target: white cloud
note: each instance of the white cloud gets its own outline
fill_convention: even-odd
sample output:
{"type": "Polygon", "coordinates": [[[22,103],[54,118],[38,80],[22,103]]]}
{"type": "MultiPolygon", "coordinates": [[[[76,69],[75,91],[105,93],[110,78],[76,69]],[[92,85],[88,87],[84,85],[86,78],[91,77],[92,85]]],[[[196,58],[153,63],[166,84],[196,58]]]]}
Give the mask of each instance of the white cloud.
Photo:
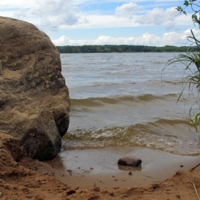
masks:
{"type": "MultiPolygon", "coordinates": [[[[184,42],[185,44],[187,40],[187,45],[191,45],[192,43],[188,41],[188,36],[191,36],[191,32],[189,29],[185,31],[181,34],[175,32],[165,33],[163,37],[163,39],[165,42],[166,43],[173,45],[184,45],[184,42]]],[[[193,33],[194,33],[196,38],[200,38],[200,30],[193,29],[193,33]]]]}
{"type": "Polygon", "coordinates": [[[17,0],[19,1],[13,0],[5,0],[7,1],[3,0],[5,1],[0,1],[0,7],[4,9],[8,9],[11,10],[9,9],[24,8],[28,8],[35,5],[36,4],[35,0],[27,0],[29,1],[25,0],[17,0]]]}
{"type": "Polygon", "coordinates": [[[125,17],[132,18],[136,11],[137,10],[143,7],[141,6],[137,6],[139,5],[130,2],[129,4],[123,4],[122,6],[118,6],[115,11],[115,15],[118,17],[125,17]]]}
{"type": "Polygon", "coordinates": [[[82,28],[100,28],[125,27],[129,27],[145,25],[165,25],[168,30],[174,27],[176,19],[179,14],[175,8],[170,8],[166,10],[158,8],[151,10],[147,11],[147,13],[143,15],[139,15],[139,11],[144,11],[142,6],[127,0],[121,0],[116,2],[124,2],[121,6],[116,7],[114,15],[108,15],[92,14],[92,15],[85,12],[84,13],[79,10],[83,7],[77,5],[83,5],[84,2],[89,4],[98,3],[96,0],[91,1],[83,0],[77,0],[76,2],[72,0],[30,0],[4,0],[0,2],[0,15],[3,16],[13,17],[19,19],[25,20],[34,24],[44,31],[53,31],[61,29],[82,28]]]}
{"type": "MultiPolygon", "coordinates": [[[[186,39],[186,33],[169,32],[170,29],[179,27],[178,28],[186,29],[193,26],[191,20],[191,16],[180,15],[175,8],[161,9],[163,8],[155,8],[152,10],[145,11],[155,4],[142,0],[135,1],[125,0],[103,0],[100,2],[96,0],[18,0],[0,0],[0,15],[24,20],[32,23],[51,36],[49,31],[63,31],[71,29],[77,29],[77,36],[79,33],[82,38],[80,29],[88,29],[88,36],[88,40],[72,40],[64,36],[60,37],[58,40],[54,40],[55,45],[65,45],[102,44],[133,44],[156,45],[156,46],[168,44],[184,44],[186,39]],[[97,29],[101,32],[101,28],[114,28],[121,27],[119,28],[128,27],[142,27],[144,34],[139,37],[131,37],[127,38],[123,36],[123,32],[121,32],[121,37],[116,38],[99,34],[100,36],[94,40],[89,39],[94,37],[89,29],[97,29]],[[82,8],[86,8],[85,4],[93,4],[92,8],[96,4],[102,4],[102,2],[119,2],[123,4],[112,10],[112,14],[108,14],[110,10],[104,14],[96,13],[95,9],[92,13],[88,6],[86,10],[81,11],[82,8]],[[149,26],[158,28],[158,34],[161,30],[164,25],[168,31],[168,33],[162,35],[156,35],[149,33],[149,26]],[[139,6],[138,2],[147,2],[145,7],[139,6]]],[[[160,6],[164,2],[170,2],[166,0],[165,1],[157,0],[156,2],[160,2],[160,6]]],[[[103,8],[106,9],[104,4],[103,8]]]]}
{"type": "MultiPolygon", "coordinates": [[[[152,24],[156,25],[167,24],[169,25],[170,23],[172,24],[176,17],[178,17],[180,15],[175,8],[169,8],[165,10],[160,8],[154,8],[153,10],[149,11],[144,15],[138,17],[136,21],[137,22],[141,24],[152,24]]],[[[168,27],[169,29],[169,26],[168,27]]]]}
{"type": "MultiPolygon", "coordinates": [[[[190,45],[190,44],[187,39],[187,37],[191,35],[190,31],[189,29],[181,33],[169,32],[162,35],[164,36],[157,36],[148,32],[138,37],[127,37],[129,38],[123,37],[117,37],[119,38],[108,36],[102,35],[97,38],[98,39],[92,40],[74,40],[70,39],[65,36],[61,36],[58,40],[53,40],[53,43],[58,46],[71,45],[99,45],[110,44],[119,45],[123,44],[132,45],[141,45],[156,46],[175,45],[175,46],[190,45]]],[[[200,38],[200,30],[193,29],[194,33],[197,38],[200,38]]]]}
{"type": "Polygon", "coordinates": [[[121,6],[116,8],[116,10],[115,15],[99,15],[91,14],[93,15],[82,14],[77,23],[72,25],[68,24],[63,24],[60,28],[64,29],[87,28],[102,28],[125,27],[148,26],[155,26],[162,25],[168,30],[175,28],[178,26],[186,26],[191,27],[191,19],[189,15],[187,16],[181,15],[177,12],[175,8],[169,8],[165,10],[164,9],[156,8],[150,11],[147,11],[145,15],[139,15],[137,12],[137,16],[135,10],[135,9],[139,9],[143,7],[141,7],[136,4],[130,3],[128,4],[124,4],[121,6]]]}
{"type": "Polygon", "coordinates": [[[174,19],[174,22],[178,25],[182,26],[189,25],[187,26],[192,27],[193,26],[191,16],[190,14],[186,15],[180,15],[174,19]]]}
{"type": "Polygon", "coordinates": [[[78,21],[80,17],[80,13],[77,7],[73,6],[72,4],[72,0],[41,0],[37,1],[33,0],[20,0],[16,1],[12,0],[7,0],[6,2],[4,1],[0,1],[0,15],[4,16],[13,17],[19,19],[25,20],[35,24],[37,26],[41,29],[44,30],[57,30],[60,26],[64,24],[71,25],[78,23],[78,21]],[[5,14],[4,10],[8,10],[5,14]]]}
{"type": "Polygon", "coordinates": [[[78,22],[77,24],[69,25],[66,24],[61,26],[60,28],[65,29],[69,29],[84,28],[88,28],[86,29],[92,28],[90,29],[97,28],[105,28],[122,27],[127,27],[140,26],[134,22],[135,20],[134,18],[130,20],[129,18],[128,20],[125,18],[119,18],[115,16],[111,15],[94,15],[84,16],[84,15],[80,17],[78,22]]]}

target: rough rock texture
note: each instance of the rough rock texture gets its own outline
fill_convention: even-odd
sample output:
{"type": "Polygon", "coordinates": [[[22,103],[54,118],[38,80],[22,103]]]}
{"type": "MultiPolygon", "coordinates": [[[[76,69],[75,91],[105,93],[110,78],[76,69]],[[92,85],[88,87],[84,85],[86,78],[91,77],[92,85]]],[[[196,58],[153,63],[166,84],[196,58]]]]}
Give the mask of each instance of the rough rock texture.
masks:
{"type": "Polygon", "coordinates": [[[0,129],[19,139],[22,147],[23,145],[23,154],[42,160],[52,159],[59,153],[61,146],[61,138],[67,131],[69,123],[69,99],[68,88],[66,87],[64,79],[61,73],[61,63],[59,53],[46,34],[40,31],[33,25],[26,22],[8,18],[0,17],[0,97],[0,129]]]}

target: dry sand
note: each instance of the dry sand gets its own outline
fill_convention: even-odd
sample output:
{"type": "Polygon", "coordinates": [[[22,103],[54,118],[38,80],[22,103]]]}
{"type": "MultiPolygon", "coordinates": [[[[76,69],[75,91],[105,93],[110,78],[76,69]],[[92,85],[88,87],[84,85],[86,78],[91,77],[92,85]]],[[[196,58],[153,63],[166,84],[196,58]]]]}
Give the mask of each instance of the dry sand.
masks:
{"type": "Polygon", "coordinates": [[[71,151],[66,155],[61,155],[65,152],[61,152],[60,156],[49,164],[28,158],[22,158],[16,162],[13,157],[17,158],[16,153],[18,150],[17,144],[13,140],[6,135],[0,134],[0,199],[16,200],[20,199],[51,200],[67,200],[74,199],[78,200],[119,199],[142,199],[146,200],[153,199],[157,200],[164,199],[176,200],[179,199],[188,199],[192,200],[198,199],[197,195],[200,191],[200,170],[196,169],[196,171],[190,172],[189,169],[198,164],[199,156],[190,157],[178,156],[160,151],[155,151],[147,149],[134,149],[132,153],[139,154],[143,160],[142,167],[136,170],[128,168],[122,170],[118,168],[115,161],[121,149],[112,148],[104,149],[71,151]],[[67,162],[69,165],[70,168],[66,168],[67,162]],[[130,171],[133,175],[128,175],[130,171]],[[176,170],[186,170],[184,171],[178,171],[176,170]],[[148,185],[142,187],[140,185],[148,185]]]}

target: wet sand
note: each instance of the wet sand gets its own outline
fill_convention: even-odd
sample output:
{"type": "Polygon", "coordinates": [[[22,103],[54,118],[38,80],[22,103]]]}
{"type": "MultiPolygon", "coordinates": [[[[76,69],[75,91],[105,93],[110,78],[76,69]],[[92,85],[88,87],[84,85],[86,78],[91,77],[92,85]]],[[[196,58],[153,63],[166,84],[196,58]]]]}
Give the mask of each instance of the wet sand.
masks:
{"type": "Polygon", "coordinates": [[[200,156],[186,156],[178,155],[158,150],[138,147],[109,147],[111,148],[91,149],[84,149],[76,150],[62,151],[57,158],[52,161],[48,162],[55,170],[55,175],[56,179],[73,187],[86,188],[97,186],[103,189],[107,189],[115,187],[125,188],[130,187],[135,187],[146,186],[155,183],[159,183],[173,176],[178,170],[184,171],[188,171],[195,166],[200,163],[200,156]],[[135,156],[142,159],[141,167],[131,167],[119,166],[117,162],[119,158],[125,156],[135,156]]]}
{"type": "Polygon", "coordinates": [[[21,157],[21,150],[17,140],[5,134],[0,134],[0,187],[0,198],[4,200],[24,199],[47,200],[45,199],[62,200],[92,200],[109,199],[122,200],[120,199],[135,200],[140,199],[147,200],[152,199],[156,200],[165,199],[175,200],[180,199],[197,199],[200,185],[200,170],[189,172],[174,172],[180,169],[184,170],[188,170],[199,163],[199,156],[189,157],[173,155],[160,151],[143,148],[135,148],[128,152],[128,155],[133,154],[143,159],[143,163],[141,168],[119,168],[117,164],[118,157],[125,153],[125,150],[131,150],[126,147],[83,150],[77,150],[61,152],[59,157],[49,163],[54,166],[54,169],[48,164],[34,160],[28,157],[21,157]],[[12,154],[15,158],[19,155],[21,158],[18,162],[13,159],[12,154]],[[156,184],[167,177],[169,180],[156,184]],[[135,187],[135,186],[147,185],[146,187],[135,187]],[[131,171],[132,175],[128,175],[131,171]],[[58,181],[59,178],[62,182],[58,181]]]}

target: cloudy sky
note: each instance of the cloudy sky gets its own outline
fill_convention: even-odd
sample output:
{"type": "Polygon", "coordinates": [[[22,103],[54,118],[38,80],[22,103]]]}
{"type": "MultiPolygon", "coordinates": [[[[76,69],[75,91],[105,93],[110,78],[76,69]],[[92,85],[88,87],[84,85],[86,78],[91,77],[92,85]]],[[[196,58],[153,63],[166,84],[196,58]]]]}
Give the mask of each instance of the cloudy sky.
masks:
{"type": "Polygon", "coordinates": [[[24,20],[32,23],[47,34],[55,45],[69,45],[102,44],[121,44],[158,46],[171,45],[181,46],[190,44],[187,40],[187,36],[190,35],[190,29],[194,29],[196,35],[200,37],[200,32],[197,26],[195,30],[189,12],[187,16],[181,15],[176,11],[175,7],[183,4],[184,0],[153,0],[155,1],[147,0],[76,0],[0,0],[0,15],[3,16],[24,20]]]}

